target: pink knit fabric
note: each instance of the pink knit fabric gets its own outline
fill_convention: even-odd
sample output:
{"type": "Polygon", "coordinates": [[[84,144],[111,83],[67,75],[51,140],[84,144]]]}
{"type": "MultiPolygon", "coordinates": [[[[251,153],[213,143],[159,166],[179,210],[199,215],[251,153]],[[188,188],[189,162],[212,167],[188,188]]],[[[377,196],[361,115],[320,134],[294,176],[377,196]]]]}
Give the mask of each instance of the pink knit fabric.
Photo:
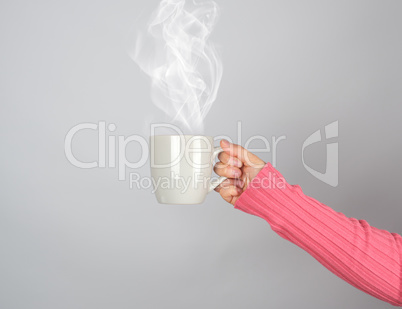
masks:
{"type": "Polygon", "coordinates": [[[306,251],[333,273],[357,288],[377,298],[396,306],[402,306],[402,236],[372,227],[366,221],[349,218],[312,198],[304,195],[300,187],[288,184],[280,174],[269,162],[253,180],[248,188],[235,203],[235,208],[250,214],[258,216],[266,220],[277,234],[300,247],[306,251]]]}

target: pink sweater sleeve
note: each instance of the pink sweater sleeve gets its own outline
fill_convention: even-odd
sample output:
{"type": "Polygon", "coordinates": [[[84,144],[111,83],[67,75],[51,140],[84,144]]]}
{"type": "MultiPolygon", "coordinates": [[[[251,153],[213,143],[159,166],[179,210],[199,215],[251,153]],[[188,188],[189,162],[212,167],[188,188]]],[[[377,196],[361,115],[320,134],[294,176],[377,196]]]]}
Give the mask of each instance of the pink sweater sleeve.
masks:
{"type": "Polygon", "coordinates": [[[333,273],[357,288],[377,298],[396,306],[402,306],[402,269],[401,265],[402,253],[402,236],[372,227],[366,221],[349,218],[312,198],[304,195],[300,187],[291,185],[286,182],[281,174],[268,163],[260,173],[254,178],[249,187],[235,203],[235,207],[247,213],[258,216],[266,220],[277,234],[300,247],[306,251],[333,273]]]}

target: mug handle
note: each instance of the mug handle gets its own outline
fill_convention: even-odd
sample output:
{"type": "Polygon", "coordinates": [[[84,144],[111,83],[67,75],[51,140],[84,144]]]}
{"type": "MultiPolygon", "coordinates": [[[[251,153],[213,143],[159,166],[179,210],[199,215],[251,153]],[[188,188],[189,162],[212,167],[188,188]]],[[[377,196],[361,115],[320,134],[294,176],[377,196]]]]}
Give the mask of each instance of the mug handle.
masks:
{"type": "MultiPolygon", "coordinates": [[[[219,178],[213,181],[211,180],[209,187],[208,192],[210,192],[213,190],[224,181],[228,178],[226,177],[220,176],[219,178]]],[[[215,147],[212,156],[212,161],[213,163],[216,157],[217,157],[219,153],[223,152],[223,149],[220,147],[215,147]]]]}

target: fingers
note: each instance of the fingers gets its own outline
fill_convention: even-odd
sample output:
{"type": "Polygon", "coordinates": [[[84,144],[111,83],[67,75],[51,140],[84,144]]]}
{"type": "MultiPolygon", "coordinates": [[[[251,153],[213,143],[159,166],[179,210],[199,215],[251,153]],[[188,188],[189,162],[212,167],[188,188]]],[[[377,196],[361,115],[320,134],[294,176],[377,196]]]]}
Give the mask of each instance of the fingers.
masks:
{"type": "Polygon", "coordinates": [[[235,179],[228,179],[223,182],[215,189],[221,196],[225,201],[234,205],[235,202],[243,192],[242,187],[243,183],[241,180],[235,179]]]}
{"type": "Polygon", "coordinates": [[[249,166],[257,166],[262,165],[262,167],[265,163],[255,155],[239,145],[231,143],[226,140],[221,140],[220,144],[222,148],[229,157],[234,157],[240,160],[244,165],[249,166]]]}
{"type": "Polygon", "coordinates": [[[215,191],[220,192],[220,190],[225,189],[231,187],[237,187],[241,189],[241,191],[244,185],[244,181],[240,179],[227,179],[224,181],[215,188],[215,191]]]}
{"type": "Polygon", "coordinates": [[[230,143],[225,140],[221,140],[220,144],[224,152],[221,152],[218,157],[220,161],[214,165],[214,170],[219,176],[223,176],[228,178],[215,189],[222,197],[226,201],[234,205],[236,201],[240,196],[248,184],[265,164],[265,162],[252,153],[243,148],[242,146],[230,143]]]}
{"type": "Polygon", "coordinates": [[[241,170],[238,168],[234,166],[231,166],[221,162],[215,163],[214,170],[217,175],[222,176],[229,178],[240,178],[242,174],[241,170]]]}
{"type": "Polygon", "coordinates": [[[241,194],[242,192],[240,188],[234,186],[230,186],[232,187],[222,188],[219,193],[222,197],[223,199],[229,203],[234,204],[237,199],[241,194]]]}
{"type": "Polygon", "coordinates": [[[240,167],[239,168],[243,166],[243,164],[239,159],[229,155],[229,154],[225,152],[221,152],[218,156],[218,158],[222,163],[233,166],[238,167],[240,167]]]}

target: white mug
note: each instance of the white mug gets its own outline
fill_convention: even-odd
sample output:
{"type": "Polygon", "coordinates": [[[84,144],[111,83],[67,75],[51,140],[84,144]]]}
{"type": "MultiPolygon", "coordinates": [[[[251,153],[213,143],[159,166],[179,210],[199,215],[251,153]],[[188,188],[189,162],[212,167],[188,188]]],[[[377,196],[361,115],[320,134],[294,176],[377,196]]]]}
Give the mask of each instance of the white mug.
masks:
{"type": "Polygon", "coordinates": [[[164,204],[201,204],[205,199],[207,194],[227,178],[221,177],[214,180],[211,179],[214,161],[217,155],[224,150],[219,147],[214,147],[214,142],[213,137],[197,135],[156,135],[150,137],[151,169],[151,173],[154,189],[158,202],[164,204]]]}

